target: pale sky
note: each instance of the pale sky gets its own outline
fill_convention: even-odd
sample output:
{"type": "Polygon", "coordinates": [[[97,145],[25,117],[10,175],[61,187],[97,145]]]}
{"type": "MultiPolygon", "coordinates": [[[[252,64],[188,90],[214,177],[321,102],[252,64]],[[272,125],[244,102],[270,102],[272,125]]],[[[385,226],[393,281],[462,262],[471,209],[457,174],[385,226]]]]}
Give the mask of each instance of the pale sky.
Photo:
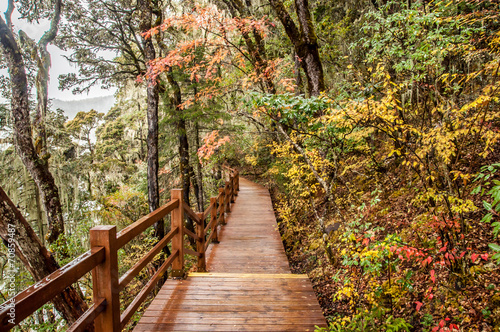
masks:
{"type": "MultiPolygon", "coordinates": [[[[99,85],[92,87],[89,94],[75,95],[69,90],[62,91],[58,89],[58,76],[61,74],[71,72],[77,72],[76,68],[71,66],[69,62],[62,56],[67,53],[52,45],[48,45],[48,50],[51,55],[52,65],[50,71],[50,78],[48,94],[49,98],[53,98],[65,100],[76,100],[88,98],[112,95],[117,90],[113,88],[108,90],[101,89],[99,85]]],[[[30,24],[19,19],[19,14],[16,9],[13,14],[12,19],[14,26],[14,32],[20,29],[37,42],[43,34],[49,27],[49,21],[47,20],[40,21],[40,24],[30,24]]],[[[7,8],[7,1],[4,0],[0,0],[0,12],[3,17],[4,13],[7,8]]],[[[7,71],[0,70],[0,74],[8,76],[7,71]]],[[[113,57],[111,53],[109,57],[113,57]]]]}

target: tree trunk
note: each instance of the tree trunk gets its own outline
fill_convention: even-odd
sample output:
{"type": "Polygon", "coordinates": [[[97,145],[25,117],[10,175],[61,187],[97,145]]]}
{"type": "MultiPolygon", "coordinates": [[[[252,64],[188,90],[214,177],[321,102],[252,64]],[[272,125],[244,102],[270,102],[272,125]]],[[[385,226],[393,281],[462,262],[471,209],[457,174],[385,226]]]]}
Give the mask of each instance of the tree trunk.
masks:
{"type": "MultiPolygon", "coordinates": [[[[198,191],[197,199],[198,203],[198,210],[200,211],[204,211],[204,196],[203,181],[202,166],[198,157],[197,158],[196,165],[197,169],[196,176],[197,181],[199,190],[198,191]]],[[[201,146],[200,145],[199,128],[199,124],[200,123],[196,122],[195,127],[196,131],[195,135],[196,143],[196,151],[198,151],[201,146]]]]}
{"type": "MultiPolygon", "coordinates": [[[[0,186],[0,236],[7,247],[14,238],[15,252],[17,256],[33,277],[35,281],[39,281],[51,273],[59,269],[59,266],[49,251],[44,247],[32,228],[12,202],[0,186]],[[15,236],[9,236],[9,229],[15,228],[15,236]]],[[[87,309],[86,303],[74,288],[70,286],[52,300],[56,309],[63,317],[70,324],[77,320],[87,309]]]]}
{"type": "Polygon", "coordinates": [[[58,189],[48,167],[47,161],[38,156],[32,141],[32,133],[29,112],[28,91],[28,87],[24,63],[21,52],[17,44],[12,32],[3,19],[0,16],[0,41],[8,66],[10,75],[12,92],[11,103],[11,109],[14,120],[14,134],[16,150],[25,166],[33,178],[39,189],[46,213],[49,226],[47,237],[49,243],[54,242],[60,235],[64,234],[64,225],[62,211],[58,189]]]}
{"type": "Polygon", "coordinates": [[[38,69],[35,82],[37,94],[37,98],[36,117],[34,122],[35,136],[35,147],[40,157],[48,162],[50,156],[48,152],[46,131],[45,126],[45,121],[48,105],[48,93],[49,71],[51,63],[50,53],[47,51],[47,47],[55,38],[57,34],[59,21],[60,21],[62,0],[56,0],[54,10],[49,30],[44,33],[40,39],[36,48],[37,62],[38,69]]]}
{"type": "MultiPolygon", "coordinates": [[[[179,113],[179,118],[177,121],[177,127],[179,143],[180,169],[182,185],[184,202],[191,206],[190,201],[190,181],[192,172],[189,161],[189,144],[187,136],[186,127],[186,121],[182,117],[182,110],[177,110],[179,113]]],[[[187,218],[186,223],[186,227],[190,230],[194,232],[194,226],[193,221],[189,218],[187,218]]]]}
{"type": "Polygon", "coordinates": [[[319,54],[319,48],[309,9],[308,0],[295,0],[296,12],[299,20],[300,30],[297,27],[287,11],[281,0],[270,0],[270,3],[284,27],[287,34],[296,52],[307,79],[308,91],[310,96],[318,96],[321,92],[325,90],[324,76],[321,61],[319,54]]]}
{"type": "Polygon", "coordinates": [[[292,55],[294,63],[294,71],[296,83],[296,90],[295,95],[299,95],[303,93],[303,89],[302,76],[300,72],[301,65],[297,56],[295,50],[292,50],[292,55]]]}
{"type": "Polygon", "coordinates": [[[44,231],[44,225],[43,214],[40,199],[40,195],[38,189],[35,184],[34,188],[37,216],[37,222],[39,229],[39,235],[42,245],[45,245],[44,240],[45,236],[44,231]]]}
{"type": "MultiPolygon", "coordinates": [[[[175,123],[178,137],[179,147],[178,147],[180,162],[179,167],[180,171],[184,202],[186,202],[190,207],[190,174],[191,176],[189,160],[189,144],[187,136],[186,123],[185,119],[183,117],[183,111],[180,107],[182,103],[182,96],[180,86],[173,76],[171,69],[167,70],[167,79],[173,91],[173,96],[170,98],[176,119],[175,123]]],[[[186,217],[186,227],[190,230],[194,232],[194,225],[192,220],[188,217],[186,217]]]]}
{"type": "MultiPolygon", "coordinates": [[[[148,184],[148,200],[150,213],[159,207],[159,197],[158,174],[159,167],[158,154],[158,110],[159,96],[158,87],[155,81],[148,77],[147,82],[147,114],[148,126],[147,145],[148,149],[147,154],[148,184]]],[[[151,2],[148,0],[138,0],[138,7],[140,11],[140,31],[143,32],[149,31],[152,27],[152,13],[151,2]]],[[[153,60],[156,56],[155,49],[151,38],[143,39],[143,44],[145,59],[146,62],[153,60]]],[[[155,232],[155,236],[159,239],[164,236],[164,221],[162,220],[154,224],[155,232]]]]}

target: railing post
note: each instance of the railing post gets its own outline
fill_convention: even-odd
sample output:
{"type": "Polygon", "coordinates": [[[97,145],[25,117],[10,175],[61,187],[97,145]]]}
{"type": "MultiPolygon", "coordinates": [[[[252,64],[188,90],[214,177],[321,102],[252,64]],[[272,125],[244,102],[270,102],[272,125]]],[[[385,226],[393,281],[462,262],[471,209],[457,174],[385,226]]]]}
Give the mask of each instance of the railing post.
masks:
{"type": "Polygon", "coordinates": [[[205,224],[203,218],[204,213],[197,213],[197,217],[200,219],[201,223],[197,225],[197,235],[199,238],[197,242],[197,251],[200,255],[198,258],[197,271],[200,272],[206,272],[205,246],[206,239],[205,236],[205,224]]]}
{"type": "Polygon", "coordinates": [[[230,176],[230,182],[229,180],[230,186],[230,199],[231,203],[234,203],[235,201],[235,194],[234,177],[232,176],[230,176]]]}
{"type": "Polygon", "coordinates": [[[239,186],[239,173],[240,172],[236,171],[235,176],[235,196],[238,196],[239,186]]]}
{"type": "Polygon", "coordinates": [[[120,332],[120,310],[118,276],[117,248],[116,237],[116,226],[96,226],[90,230],[90,243],[91,247],[105,247],[105,260],[92,270],[93,288],[93,299],[95,304],[101,298],[105,298],[107,303],[105,309],[95,320],[95,332],[120,332]]]}
{"type": "Polygon", "coordinates": [[[210,206],[212,206],[210,221],[212,231],[214,235],[212,239],[212,243],[219,243],[218,236],[218,232],[217,227],[218,229],[217,216],[217,206],[218,208],[217,201],[217,197],[211,197],[210,202],[210,206]]]}
{"type": "Polygon", "coordinates": [[[230,190],[230,182],[226,181],[225,184],[225,189],[224,187],[225,193],[225,212],[231,212],[231,208],[230,201],[231,203],[230,190]]]}
{"type": "Polygon", "coordinates": [[[221,212],[220,210],[221,216],[221,224],[224,225],[226,224],[225,217],[225,210],[226,206],[225,199],[225,188],[219,188],[219,194],[221,194],[219,198],[219,207],[222,207],[221,212]]]}
{"type": "Polygon", "coordinates": [[[172,251],[178,250],[179,252],[178,256],[175,259],[172,264],[172,277],[183,278],[184,276],[184,253],[183,240],[184,236],[183,227],[184,214],[183,205],[183,193],[181,189],[171,189],[171,199],[177,199],[179,202],[179,206],[171,212],[171,229],[178,228],[178,232],[172,239],[172,251]]]}

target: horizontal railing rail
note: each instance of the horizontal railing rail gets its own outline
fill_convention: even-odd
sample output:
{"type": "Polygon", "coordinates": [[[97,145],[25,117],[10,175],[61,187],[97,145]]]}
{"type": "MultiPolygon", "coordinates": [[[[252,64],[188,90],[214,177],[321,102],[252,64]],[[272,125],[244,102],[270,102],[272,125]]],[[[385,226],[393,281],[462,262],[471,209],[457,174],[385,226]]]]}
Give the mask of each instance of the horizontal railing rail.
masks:
{"type": "Polygon", "coordinates": [[[91,249],[74,260],[5,302],[15,304],[15,320],[13,325],[9,313],[12,306],[4,305],[0,310],[0,331],[8,331],[85,275],[92,271],[93,303],[87,311],[68,328],[70,332],[84,331],[93,323],[96,332],[117,332],[125,328],[134,314],[157,284],[171,267],[171,277],[185,277],[184,254],[197,256],[197,272],[206,272],[206,250],[211,243],[218,243],[218,227],[226,223],[225,214],[229,213],[239,191],[239,174],[237,170],[224,166],[228,173],[229,180],[225,182],[224,188],[220,188],[217,196],[211,198],[208,208],[202,212],[194,212],[183,200],[182,190],[174,188],[171,192],[171,200],[161,207],[138,220],[117,233],[116,226],[98,226],[90,229],[90,243],[91,249]],[[118,250],[124,246],[151,226],[171,213],[171,230],[145,255],[119,278],[118,272],[118,250]],[[170,243],[172,252],[125,310],[120,314],[120,293],[170,243]],[[186,214],[197,224],[194,232],[185,227],[184,218],[186,214]],[[184,236],[191,237],[196,243],[196,250],[184,246],[184,236]]]}
{"type": "Polygon", "coordinates": [[[1,323],[0,330],[6,330],[10,329],[32,314],[32,313],[59,294],[65,289],[77,281],[83,276],[104,261],[105,257],[105,248],[101,247],[95,247],[80,256],[68,264],[54,272],[15,296],[13,301],[8,300],[6,303],[14,303],[15,307],[14,324],[11,323],[11,317],[9,316],[10,306],[4,306],[0,313],[0,321],[1,323]]]}

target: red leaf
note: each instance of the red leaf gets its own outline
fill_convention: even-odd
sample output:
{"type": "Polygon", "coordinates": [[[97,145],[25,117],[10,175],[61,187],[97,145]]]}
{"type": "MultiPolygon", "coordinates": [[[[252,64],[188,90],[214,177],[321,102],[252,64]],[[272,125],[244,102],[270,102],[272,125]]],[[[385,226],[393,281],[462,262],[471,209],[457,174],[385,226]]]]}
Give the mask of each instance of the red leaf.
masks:
{"type": "Polygon", "coordinates": [[[416,304],[416,311],[418,312],[422,306],[424,304],[421,302],[417,301],[415,302],[416,304]]]}
{"type": "Polygon", "coordinates": [[[453,329],[459,330],[458,325],[454,324],[450,324],[449,328],[451,329],[449,330],[455,330],[453,329]]]}
{"type": "Polygon", "coordinates": [[[431,270],[430,273],[432,282],[435,283],[435,270],[431,270]]]}
{"type": "Polygon", "coordinates": [[[445,324],[445,320],[441,320],[439,324],[439,326],[440,328],[444,327],[445,324]]]}
{"type": "Polygon", "coordinates": [[[472,254],[471,257],[472,262],[474,263],[477,258],[478,258],[479,254],[472,254]]]}
{"type": "Polygon", "coordinates": [[[488,259],[488,253],[484,253],[486,254],[482,254],[481,257],[483,260],[487,261],[488,259]]]}

